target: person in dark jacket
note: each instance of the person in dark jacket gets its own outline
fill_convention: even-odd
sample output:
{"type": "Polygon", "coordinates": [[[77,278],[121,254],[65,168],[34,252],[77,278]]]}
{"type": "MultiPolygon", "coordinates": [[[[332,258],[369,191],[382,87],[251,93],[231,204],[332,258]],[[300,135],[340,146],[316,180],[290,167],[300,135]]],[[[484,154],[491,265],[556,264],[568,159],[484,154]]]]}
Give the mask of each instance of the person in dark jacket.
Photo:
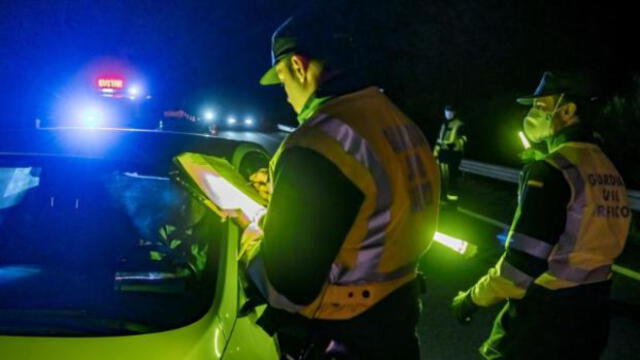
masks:
{"type": "Polygon", "coordinates": [[[445,120],[441,127],[434,150],[434,154],[437,158],[440,169],[442,184],[442,192],[443,198],[450,202],[454,203],[459,200],[459,190],[460,172],[459,167],[464,155],[464,150],[467,138],[464,122],[458,117],[456,111],[453,106],[447,105],[444,109],[445,120]]]}

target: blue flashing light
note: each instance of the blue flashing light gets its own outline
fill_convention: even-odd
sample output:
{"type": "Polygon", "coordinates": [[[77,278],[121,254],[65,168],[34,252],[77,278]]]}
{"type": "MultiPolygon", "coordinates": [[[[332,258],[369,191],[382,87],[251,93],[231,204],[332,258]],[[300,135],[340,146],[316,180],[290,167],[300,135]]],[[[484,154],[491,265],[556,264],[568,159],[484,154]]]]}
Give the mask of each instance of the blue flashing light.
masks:
{"type": "Polygon", "coordinates": [[[133,86],[128,89],[128,94],[134,97],[140,94],[140,90],[137,86],[133,86]]]}
{"type": "Polygon", "coordinates": [[[104,117],[102,113],[96,109],[92,108],[84,110],[81,116],[82,127],[95,128],[101,125],[104,117]]]}
{"type": "Polygon", "coordinates": [[[246,119],[245,117],[244,124],[247,126],[251,126],[255,123],[254,122],[253,118],[249,117],[247,117],[246,119]]]}
{"type": "Polygon", "coordinates": [[[228,116],[227,119],[227,124],[229,125],[233,125],[237,123],[237,119],[233,116],[228,116]]]}
{"type": "Polygon", "coordinates": [[[508,233],[506,230],[496,235],[496,237],[502,246],[506,245],[508,238],[508,233]]]}
{"type": "Polygon", "coordinates": [[[17,281],[21,279],[37,275],[41,270],[39,267],[27,265],[4,265],[0,267],[0,286],[8,283],[17,281]]]}

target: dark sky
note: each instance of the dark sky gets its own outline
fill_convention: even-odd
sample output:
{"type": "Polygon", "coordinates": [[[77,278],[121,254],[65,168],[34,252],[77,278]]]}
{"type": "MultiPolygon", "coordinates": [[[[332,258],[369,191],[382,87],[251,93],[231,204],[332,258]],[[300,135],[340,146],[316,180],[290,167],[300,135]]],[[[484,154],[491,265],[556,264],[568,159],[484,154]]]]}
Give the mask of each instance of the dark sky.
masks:
{"type": "MultiPolygon", "coordinates": [[[[639,64],[634,46],[637,34],[632,9],[612,2],[592,5],[585,1],[447,1],[401,0],[376,2],[360,0],[344,1],[324,0],[327,18],[337,11],[348,11],[361,53],[361,66],[372,81],[385,88],[388,94],[433,137],[441,119],[441,107],[452,102],[461,108],[476,135],[475,148],[495,145],[497,133],[517,127],[519,110],[511,104],[515,96],[532,90],[545,69],[582,68],[602,76],[609,89],[621,88],[639,64]]],[[[261,88],[256,82],[269,63],[269,42],[271,32],[304,1],[174,1],[25,0],[15,1],[0,0],[0,77],[4,86],[0,103],[4,111],[0,124],[27,124],[47,110],[53,98],[81,70],[98,59],[110,57],[129,64],[143,74],[161,108],[183,107],[192,109],[202,102],[213,102],[223,108],[262,115],[273,121],[292,123],[293,116],[278,88],[261,88]]]]}

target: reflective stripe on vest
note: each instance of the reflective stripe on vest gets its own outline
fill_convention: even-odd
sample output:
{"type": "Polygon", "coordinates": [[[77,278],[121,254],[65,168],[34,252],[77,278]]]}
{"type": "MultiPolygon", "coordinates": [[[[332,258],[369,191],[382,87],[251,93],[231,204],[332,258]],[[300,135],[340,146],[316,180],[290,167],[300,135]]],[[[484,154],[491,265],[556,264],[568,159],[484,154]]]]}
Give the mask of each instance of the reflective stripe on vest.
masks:
{"type": "Polygon", "coordinates": [[[462,120],[456,119],[447,122],[442,125],[438,140],[438,143],[443,144],[450,144],[454,143],[458,136],[458,130],[463,124],[462,120]]]}
{"type": "Polygon", "coordinates": [[[534,280],[533,278],[520,270],[506,261],[503,258],[499,267],[499,275],[513,282],[517,286],[521,288],[526,289],[534,280]]]}
{"type": "Polygon", "coordinates": [[[364,195],[364,199],[356,217],[326,276],[322,290],[312,302],[297,312],[305,317],[332,320],[350,319],[366,311],[400,287],[415,278],[417,262],[421,253],[427,249],[435,230],[438,211],[439,183],[436,164],[423,133],[376,88],[368,88],[325,103],[315,116],[303,124],[287,138],[281,149],[300,147],[317,152],[335,165],[364,195]]]}
{"type": "Polygon", "coordinates": [[[556,259],[550,263],[548,272],[552,275],[560,279],[580,284],[605,280],[610,277],[610,272],[602,271],[594,273],[595,277],[591,276],[591,272],[583,270],[569,264],[569,256],[574,250],[578,241],[578,236],[583,219],[583,210],[586,204],[585,184],[584,180],[577,167],[570,162],[567,158],[560,153],[556,152],[551,154],[547,159],[560,169],[571,186],[572,192],[572,200],[567,212],[566,218],[565,229],[556,246],[556,253],[567,254],[561,258],[556,259]]]}
{"type": "Polygon", "coordinates": [[[549,271],[535,282],[550,288],[560,288],[609,280],[611,276],[611,264],[622,249],[627,235],[629,219],[604,216],[599,216],[598,209],[611,203],[616,206],[623,207],[627,206],[626,191],[620,177],[615,168],[597,146],[584,143],[567,143],[549,155],[545,160],[561,171],[572,189],[572,196],[567,210],[565,228],[549,257],[549,271]],[[592,174],[607,174],[619,180],[620,184],[605,184],[600,186],[594,182],[588,183],[586,178],[592,174]],[[615,200],[608,199],[602,194],[610,191],[617,193],[615,200]],[[578,163],[573,163],[571,157],[578,163]],[[614,188],[607,188],[610,185],[614,188]]]}
{"type": "Polygon", "coordinates": [[[541,259],[546,260],[553,249],[552,245],[541,240],[539,240],[521,233],[513,232],[510,237],[508,243],[508,247],[514,249],[518,250],[538,258],[541,259]]]}
{"type": "Polygon", "coordinates": [[[568,264],[553,262],[549,264],[549,273],[561,279],[575,283],[581,284],[585,284],[609,280],[611,276],[611,265],[604,265],[591,270],[587,270],[568,264]]]}
{"type": "Polygon", "coordinates": [[[570,254],[574,249],[578,239],[578,235],[583,217],[582,211],[586,204],[585,183],[577,167],[575,166],[560,153],[554,153],[548,159],[558,166],[563,172],[565,177],[569,182],[573,191],[572,202],[568,210],[566,219],[565,230],[561,236],[557,246],[560,252],[570,254]]]}
{"type": "Polygon", "coordinates": [[[414,271],[415,263],[386,274],[379,274],[377,270],[384,249],[385,231],[391,220],[390,208],[392,204],[393,195],[388,177],[381,163],[368,145],[367,141],[354,131],[348,124],[324,114],[321,114],[309,121],[309,125],[320,129],[326,134],[337,141],[344,150],[370,171],[377,189],[375,210],[368,220],[368,233],[362,242],[355,267],[345,271],[341,265],[333,263],[329,277],[329,283],[344,285],[395,279],[414,271]]]}

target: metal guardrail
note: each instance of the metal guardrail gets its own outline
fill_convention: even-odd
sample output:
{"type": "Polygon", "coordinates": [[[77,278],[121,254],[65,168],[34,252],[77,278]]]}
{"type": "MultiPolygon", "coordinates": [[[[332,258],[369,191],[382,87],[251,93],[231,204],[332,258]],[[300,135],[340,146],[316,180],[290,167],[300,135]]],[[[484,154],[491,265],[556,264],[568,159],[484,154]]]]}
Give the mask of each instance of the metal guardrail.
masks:
{"type": "MultiPolygon", "coordinates": [[[[513,183],[518,183],[520,170],[518,169],[512,168],[465,159],[461,161],[460,169],[461,171],[495,179],[513,183]]],[[[640,191],[634,190],[628,190],[629,203],[631,208],[636,211],[640,211],[640,191]]]]}

